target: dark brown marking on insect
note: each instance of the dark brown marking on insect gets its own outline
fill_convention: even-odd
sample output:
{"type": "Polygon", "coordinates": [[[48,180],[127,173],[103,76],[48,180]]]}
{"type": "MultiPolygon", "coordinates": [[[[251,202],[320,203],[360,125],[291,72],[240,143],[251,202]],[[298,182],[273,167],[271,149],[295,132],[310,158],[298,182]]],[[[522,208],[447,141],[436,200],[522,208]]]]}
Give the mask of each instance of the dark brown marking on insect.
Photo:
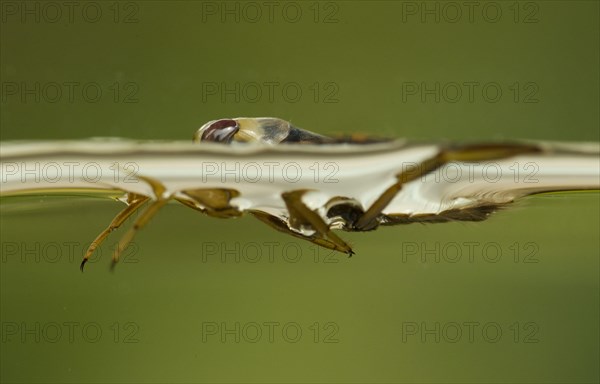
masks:
{"type": "Polygon", "coordinates": [[[334,144],[371,144],[384,143],[389,142],[395,140],[390,138],[370,136],[363,134],[349,134],[351,135],[332,136],[331,138],[334,144]]]}
{"type": "Polygon", "coordinates": [[[321,144],[334,143],[335,141],[331,138],[309,131],[295,127],[291,126],[289,130],[288,134],[280,143],[287,144],[321,144]]]}
{"type": "Polygon", "coordinates": [[[467,162],[478,161],[487,161],[503,159],[524,154],[542,153],[543,149],[538,146],[529,144],[499,143],[490,143],[488,144],[469,144],[455,145],[448,147],[441,152],[445,163],[453,161],[467,162]]]}
{"type": "Polygon", "coordinates": [[[342,224],[341,229],[348,231],[353,231],[356,223],[360,217],[364,215],[364,210],[361,204],[357,200],[345,197],[338,196],[330,199],[325,205],[325,215],[330,221],[331,225],[342,224]]]}
{"type": "Polygon", "coordinates": [[[361,134],[356,134],[330,137],[321,135],[319,134],[292,126],[286,138],[280,142],[284,144],[314,144],[318,145],[331,144],[370,144],[388,142],[392,139],[372,137],[361,134]]]}

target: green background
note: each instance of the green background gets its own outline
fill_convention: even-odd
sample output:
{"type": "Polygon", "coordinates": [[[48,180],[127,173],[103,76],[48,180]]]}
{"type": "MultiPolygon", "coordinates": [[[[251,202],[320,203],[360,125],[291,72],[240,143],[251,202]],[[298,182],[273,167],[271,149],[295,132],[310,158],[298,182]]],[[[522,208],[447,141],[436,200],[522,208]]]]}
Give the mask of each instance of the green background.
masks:
{"type": "MultiPolygon", "coordinates": [[[[552,194],[530,198],[480,224],[410,225],[361,234],[341,234],[358,252],[352,259],[323,251],[275,232],[250,218],[218,220],[169,204],[137,238],[131,257],[109,274],[107,256],[122,231],[110,236],[99,259],[82,274],[77,269],[82,250],[122,207],[107,200],[49,198],[3,199],[2,206],[1,318],[2,322],[1,381],[11,382],[598,382],[599,347],[598,194],[552,194]],[[465,333],[456,341],[403,333],[411,323],[430,327],[466,322],[496,323],[504,332],[496,343],[485,338],[477,327],[471,343],[465,333]],[[203,335],[203,324],[226,323],[229,328],[239,324],[279,322],[272,343],[265,332],[257,343],[203,335]],[[297,323],[304,333],[295,344],[281,336],[282,324],[297,323]],[[81,328],[91,323],[103,331],[97,343],[81,335],[81,328]],[[55,343],[52,325],[76,322],[77,326],[72,343],[64,325],[55,343]],[[461,259],[455,263],[445,259],[452,244],[459,244],[461,259]],[[481,249],[491,244],[503,252],[496,263],[481,249]],[[466,242],[479,243],[472,262],[468,257],[466,242]],[[225,250],[239,247],[240,263],[225,250]],[[426,251],[438,246],[439,263],[426,251]],[[336,331],[334,343],[325,343],[330,330],[336,331]],[[269,242],[276,242],[273,258],[269,259],[269,242]],[[534,259],[523,260],[533,243],[534,259]],[[261,260],[250,263],[257,250],[261,260]],[[320,330],[315,343],[314,322],[320,330]],[[514,243],[520,251],[515,263],[514,243]],[[407,253],[416,245],[417,255],[407,253]]],[[[272,22],[262,1],[259,20],[244,2],[155,1],[79,3],[71,18],[66,7],[59,18],[44,2],[2,2],[0,75],[2,79],[1,139],[60,139],[99,136],[185,140],[203,123],[214,118],[244,116],[276,116],[321,133],[363,132],[394,137],[465,140],[515,138],[574,141],[599,141],[599,3],[595,1],[479,2],[471,19],[462,3],[460,18],[446,2],[339,1],[275,3],[272,22]],[[472,103],[465,94],[454,102],[453,85],[477,82],[472,103]],[[404,92],[412,83],[432,88],[440,83],[439,96],[404,92]],[[486,83],[502,89],[502,96],[494,103],[480,93],[486,83]],[[99,101],[86,100],[80,90],[88,83],[102,90],[99,101]],[[284,85],[297,84],[303,95],[295,102],[281,92],[284,85]],[[236,83],[249,94],[222,95],[223,87],[234,88],[236,83]],[[232,9],[235,14],[206,14],[211,7],[232,9]],[[208,83],[220,86],[216,95],[203,93],[208,83]],[[265,83],[279,83],[270,101],[265,83]],[[69,100],[65,83],[76,83],[73,99],[69,100]],[[251,84],[259,84],[263,96],[255,99],[251,84]],[[291,22],[296,8],[303,12],[297,22],[291,22]],[[102,13],[97,22],[91,22],[98,7],[102,13]],[[55,99],[56,83],[64,95],[55,99]],[[423,6],[435,11],[422,16],[423,6]]]]}

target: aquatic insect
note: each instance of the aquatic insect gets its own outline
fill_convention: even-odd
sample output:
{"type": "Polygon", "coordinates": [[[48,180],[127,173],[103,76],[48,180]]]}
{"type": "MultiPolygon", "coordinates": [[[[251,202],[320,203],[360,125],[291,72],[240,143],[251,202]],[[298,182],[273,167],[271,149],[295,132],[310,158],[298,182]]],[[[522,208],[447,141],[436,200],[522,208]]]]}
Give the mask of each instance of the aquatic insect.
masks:
{"type": "Polygon", "coordinates": [[[541,192],[567,190],[600,189],[599,146],[594,143],[554,143],[532,142],[456,144],[432,143],[411,143],[399,140],[386,140],[357,135],[337,138],[324,136],[294,126],[288,122],[277,118],[236,118],[209,121],[195,133],[193,143],[173,142],[141,142],[122,140],[1,143],[2,196],[58,191],[111,190],[122,194],[121,200],[127,205],[96,238],[87,251],[81,264],[81,270],[99,245],[137,211],[141,210],[130,229],[122,236],[113,254],[112,267],[136,234],[150,221],[164,205],[173,200],[213,217],[232,218],[248,213],[278,231],[351,256],[355,251],[333,230],[370,231],[382,226],[415,223],[437,223],[453,221],[480,221],[520,197],[541,192]],[[73,171],[74,164],[93,164],[100,176],[93,178],[73,171]],[[33,170],[33,182],[22,170],[33,170]]]}

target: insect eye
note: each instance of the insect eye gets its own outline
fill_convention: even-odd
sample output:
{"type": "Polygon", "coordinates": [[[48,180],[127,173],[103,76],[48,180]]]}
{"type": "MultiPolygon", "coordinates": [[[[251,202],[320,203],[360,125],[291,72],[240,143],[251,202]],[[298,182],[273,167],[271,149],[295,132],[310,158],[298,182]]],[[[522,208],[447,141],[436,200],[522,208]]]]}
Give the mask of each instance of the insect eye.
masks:
{"type": "Polygon", "coordinates": [[[201,138],[202,141],[206,141],[222,143],[230,143],[233,137],[239,130],[238,124],[235,120],[229,119],[221,119],[223,120],[218,120],[206,127],[203,132],[201,138]]]}

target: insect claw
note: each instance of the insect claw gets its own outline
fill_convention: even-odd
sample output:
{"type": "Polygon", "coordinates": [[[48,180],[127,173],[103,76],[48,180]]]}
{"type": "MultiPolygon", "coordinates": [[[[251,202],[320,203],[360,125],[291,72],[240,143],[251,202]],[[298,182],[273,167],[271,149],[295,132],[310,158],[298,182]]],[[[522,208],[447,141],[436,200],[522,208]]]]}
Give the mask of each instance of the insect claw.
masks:
{"type": "MultiPolygon", "coordinates": [[[[99,236],[95,241],[91,243],[87,250],[81,263],[80,266],[81,271],[83,272],[84,266],[89,260],[95,251],[99,244],[99,242],[103,242],[104,238],[99,236]]],[[[110,232],[106,231],[106,235],[110,232]]]]}
{"type": "Polygon", "coordinates": [[[349,258],[350,258],[356,253],[351,249],[347,251],[348,257],[349,258]]]}
{"type": "Polygon", "coordinates": [[[88,260],[87,258],[84,258],[81,263],[80,265],[80,269],[83,274],[84,271],[84,267],[85,265],[88,260]]]}

